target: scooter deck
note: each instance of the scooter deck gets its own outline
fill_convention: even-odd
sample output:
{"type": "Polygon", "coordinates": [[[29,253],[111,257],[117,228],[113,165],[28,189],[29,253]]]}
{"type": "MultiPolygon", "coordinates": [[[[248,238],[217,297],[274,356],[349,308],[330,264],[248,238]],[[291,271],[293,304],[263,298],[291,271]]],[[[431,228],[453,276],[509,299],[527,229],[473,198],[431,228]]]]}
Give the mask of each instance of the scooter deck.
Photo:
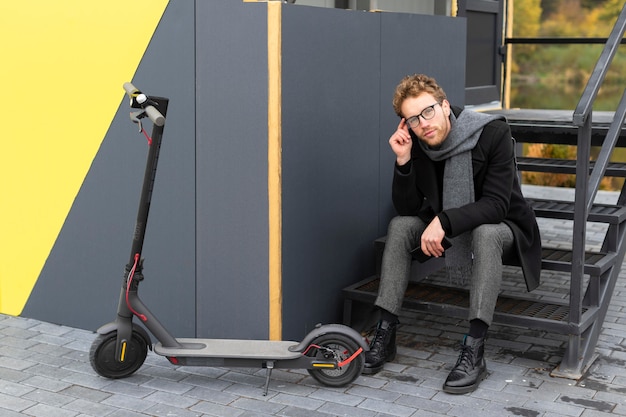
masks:
{"type": "Polygon", "coordinates": [[[159,342],[154,345],[154,352],[162,356],[185,357],[201,357],[222,358],[245,359],[278,360],[296,359],[303,355],[301,352],[291,352],[288,348],[292,346],[298,345],[298,342],[288,341],[252,340],[222,339],[208,339],[180,338],[176,339],[183,347],[173,348],[165,347],[159,342]]]}

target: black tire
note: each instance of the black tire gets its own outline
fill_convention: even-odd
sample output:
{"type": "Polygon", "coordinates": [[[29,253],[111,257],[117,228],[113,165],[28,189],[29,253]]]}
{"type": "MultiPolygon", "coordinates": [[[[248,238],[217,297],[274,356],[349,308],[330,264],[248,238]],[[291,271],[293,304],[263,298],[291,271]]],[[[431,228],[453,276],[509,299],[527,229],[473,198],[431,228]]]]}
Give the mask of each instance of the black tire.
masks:
{"type": "Polygon", "coordinates": [[[117,330],[103,335],[98,335],[91,346],[89,357],[92,368],[100,375],[107,378],[115,379],[127,377],[131,375],[141,367],[147,357],[148,347],[147,343],[140,333],[133,331],[131,339],[127,346],[126,353],[126,359],[123,363],[116,360],[115,355],[115,350],[117,338],[117,330]]]}
{"type": "MultiPolygon", "coordinates": [[[[346,360],[356,352],[361,347],[357,341],[341,333],[329,333],[316,337],[311,343],[326,349],[322,349],[316,348],[309,352],[309,356],[317,356],[322,358],[328,355],[330,350],[339,361],[346,360]]],[[[320,383],[327,386],[336,387],[341,387],[351,383],[361,374],[364,366],[364,353],[361,353],[348,364],[343,367],[335,369],[324,369],[320,368],[312,369],[308,369],[309,374],[320,383]]]]}

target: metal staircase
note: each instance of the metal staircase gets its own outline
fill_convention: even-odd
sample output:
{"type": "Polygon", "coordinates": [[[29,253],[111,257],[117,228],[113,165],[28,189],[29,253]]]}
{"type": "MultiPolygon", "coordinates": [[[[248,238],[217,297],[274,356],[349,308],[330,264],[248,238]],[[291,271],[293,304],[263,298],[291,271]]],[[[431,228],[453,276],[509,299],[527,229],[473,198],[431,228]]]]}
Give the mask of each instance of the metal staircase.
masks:
{"type": "MultiPolygon", "coordinates": [[[[569,309],[567,321],[571,329],[568,346],[559,367],[553,371],[553,375],[578,378],[593,359],[594,352],[626,250],[625,237],[626,228],[624,214],[626,203],[626,187],[623,187],[616,206],[593,205],[602,179],[606,175],[624,176],[624,164],[610,164],[610,157],[617,146],[626,146],[624,123],[626,115],[626,94],[622,93],[622,98],[609,123],[606,112],[594,117],[593,104],[626,30],[626,5],[617,20],[572,117],[571,123],[561,124],[561,120],[548,120],[544,123],[530,123],[518,116],[511,118],[513,136],[519,141],[533,141],[530,131],[540,127],[546,132],[545,141],[558,139],[577,146],[577,157],[575,163],[576,189],[573,207],[555,209],[556,205],[550,210],[543,210],[549,202],[533,205],[538,216],[554,218],[569,218],[573,220],[573,228],[571,258],[562,265],[570,270],[569,309]],[[591,259],[586,249],[586,239],[587,223],[592,221],[609,224],[601,252],[591,259]],[[600,153],[594,163],[590,161],[592,145],[601,145],[600,153]],[[571,134],[564,133],[563,125],[576,131],[576,142],[570,143],[571,134]],[[585,275],[589,276],[585,287],[585,275]]],[[[520,169],[535,170],[542,169],[536,161],[520,158],[520,169]]],[[[571,163],[562,164],[555,168],[553,161],[542,161],[555,170],[572,170],[571,163]]],[[[543,267],[550,270],[550,266],[544,262],[543,267]]]]}

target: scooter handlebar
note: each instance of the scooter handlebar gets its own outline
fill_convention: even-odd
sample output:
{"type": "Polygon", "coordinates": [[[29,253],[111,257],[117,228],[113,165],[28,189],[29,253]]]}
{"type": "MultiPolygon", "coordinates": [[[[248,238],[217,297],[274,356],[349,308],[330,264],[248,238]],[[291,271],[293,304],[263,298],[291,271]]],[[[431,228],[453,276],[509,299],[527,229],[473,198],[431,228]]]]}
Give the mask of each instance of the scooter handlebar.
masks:
{"type": "Polygon", "coordinates": [[[146,114],[155,125],[159,126],[163,126],[165,122],[165,117],[153,106],[149,104],[145,104],[149,100],[148,96],[147,96],[138,89],[130,82],[127,82],[122,85],[124,89],[131,100],[131,107],[134,101],[144,110],[146,114]]]}
{"type": "Polygon", "coordinates": [[[123,85],[123,87],[124,89],[131,99],[132,99],[135,93],[140,93],[140,92],[133,84],[129,82],[125,82],[123,85]]]}
{"type": "Polygon", "coordinates": [[[146,113],[153,123],[158,126],[163,126],[165,122],[165,118],[154,106],[150,105],[149,105],[145,107],[145,109],[146,113]]]}

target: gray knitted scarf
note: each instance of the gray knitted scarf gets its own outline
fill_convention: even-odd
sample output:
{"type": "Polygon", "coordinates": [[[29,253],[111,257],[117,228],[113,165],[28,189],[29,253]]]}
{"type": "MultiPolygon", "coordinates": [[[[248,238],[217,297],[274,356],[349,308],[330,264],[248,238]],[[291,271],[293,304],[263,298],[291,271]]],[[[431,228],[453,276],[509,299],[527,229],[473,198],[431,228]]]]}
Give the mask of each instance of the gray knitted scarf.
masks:
{"type": "MultiPolygon", "coordinates": [[[[471,152],[477,143],[485,125],[494,120],[503,118],[502,116],[492,115],[465,110],[461,113],[457,119],[453,113],[450,114],[451,129],[448,136],[439,148],[431,149],[421,141],[418,142],[428,157],[435,162],[445,160],[443,184],[443,210],[460,207],[475,201],[471,152]]],[[[449,281],[465,286],[471,276],[473,255],[472,251],[471,230],[451,239],[452,245],[445,253],[445,260],[449,281]]]]}

